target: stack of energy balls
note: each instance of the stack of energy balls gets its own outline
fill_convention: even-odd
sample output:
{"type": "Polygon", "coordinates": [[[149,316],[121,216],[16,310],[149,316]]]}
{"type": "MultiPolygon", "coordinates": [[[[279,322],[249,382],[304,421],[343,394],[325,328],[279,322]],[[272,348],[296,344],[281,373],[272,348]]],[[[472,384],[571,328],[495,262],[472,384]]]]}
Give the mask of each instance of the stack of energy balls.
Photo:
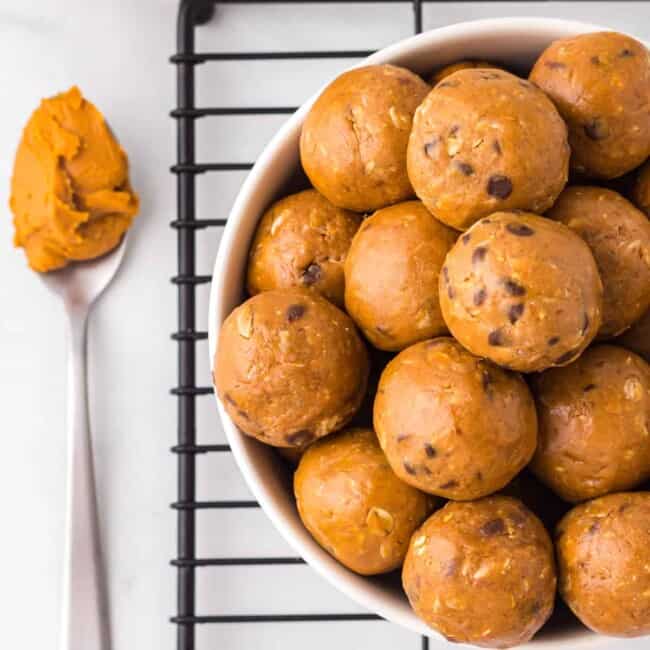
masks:
{"type": "Polygon", "coordinates": [[[553,613],[556,590],[586,627],[613,636],[650,634],[650,492],[628,492],[650,479],[650,221],[650,57],[642,43],[611,31],[556,41],[542,53],[526,80],[487,62],[460,62],[435,74],[430,85],[408,70],[390,65],[367,66],[344,73],[325,89],[306,117],[300,141],[301,163],[314,188],[281,199],[264,214],[251,247],[246,300],[224,321],[216,354],[214,379],[220,400],[239,429],[299,461],[293,484],[300,518],[317,542],[349,569],[366,576],[401,569],[404,589],[416,614],[450,640],[500,648],[527,642],[553,613]]]}

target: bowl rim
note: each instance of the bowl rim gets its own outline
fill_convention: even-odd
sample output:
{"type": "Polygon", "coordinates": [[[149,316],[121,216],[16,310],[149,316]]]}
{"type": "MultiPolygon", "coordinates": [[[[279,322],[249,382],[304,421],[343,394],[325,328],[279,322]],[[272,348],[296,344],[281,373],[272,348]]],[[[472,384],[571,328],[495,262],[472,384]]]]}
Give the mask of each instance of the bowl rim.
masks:
{"type": "MultiPolygon", "coordinates": [[[[215,391],[219,417],[237,464],[249,488],[265,513],[288,544],[324,579],[363,608],[418,634],[432,637],[441,643],[447,640],[420,620],[410,608],[398,608],[366,577],[355,574],[344,567],[314,541],[301,524],[299,529],[288,518],[286,509],[261,478],[253,457],[262,445],[239,431],[225,411],[215,391]]],[[[214,371],[213,363],[220,325],[232,309],[225,298],[228,285],[236,280],[228,266],[233,249],[238,246],[237,237],[243,222],[252,220],[246,216],[250,202],[258,188],[268,182],[266,178],[276,157],[291,138],[295,136],[312,104],[331,80],[331,78],[286,121],[264,148],[239,190],[230,212],[222,234],[214,266],[209,299],[208,334],[209,368],[214,371]]],[[[541,17],[503,17],[467,21],[433,29],[398,41],[345,68],[347,70],[371,64],[392,63],[402,58],[415,55],[419,50],[458,40],[465,41],[497,30],[503,37],[523,37],[531,31],[548,37],[548,42],[567,36],[596,31],[613,31],[606,27],[581,21],[541,17]]],[[[588,647],[593,648],[614,642],[612,638],[598,636],[585,629],[576,628],[572,633],[531,640],[527,645],[554,649],[577,650],[588,647]]]]}

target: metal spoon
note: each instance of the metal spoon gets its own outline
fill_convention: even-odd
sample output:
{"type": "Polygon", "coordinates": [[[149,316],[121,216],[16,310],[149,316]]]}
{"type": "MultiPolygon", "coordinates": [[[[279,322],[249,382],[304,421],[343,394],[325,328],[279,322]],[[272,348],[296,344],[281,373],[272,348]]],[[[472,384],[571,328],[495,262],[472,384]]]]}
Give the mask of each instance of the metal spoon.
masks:
{"type": "Polygon", "coordinates": [[[102,566],[91,437],[88,417],[86,368],[87,356],[86,337],[88,316],[92,305],[113,278],[123,258],[126,237],[119,246],[101,258],[68,266],[61,270],[40,275],[44,284],[62,299],[68,318],[68,375],[67,406],[68,466],[66,537],[64,565],[63,614],[60,650],[109,650],[110,644],[106,593],[102,566]]]}

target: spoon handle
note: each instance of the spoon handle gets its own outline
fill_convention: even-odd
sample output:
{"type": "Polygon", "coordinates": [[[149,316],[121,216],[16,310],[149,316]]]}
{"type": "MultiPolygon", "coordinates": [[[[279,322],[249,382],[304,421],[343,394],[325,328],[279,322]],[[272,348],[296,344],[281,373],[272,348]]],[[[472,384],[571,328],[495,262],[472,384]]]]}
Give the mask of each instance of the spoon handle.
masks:
{"type": "Polygon", "coordinates": [[[64,566],[63,612],[61,642],[60,650],[109,650],[110,646],[106,592],[103,577],[92,451],[87,402],[86,357],[87,310],[72,306],[68,308],[69,324],[67,413],[68,453],[67,514],[64,566]]]}

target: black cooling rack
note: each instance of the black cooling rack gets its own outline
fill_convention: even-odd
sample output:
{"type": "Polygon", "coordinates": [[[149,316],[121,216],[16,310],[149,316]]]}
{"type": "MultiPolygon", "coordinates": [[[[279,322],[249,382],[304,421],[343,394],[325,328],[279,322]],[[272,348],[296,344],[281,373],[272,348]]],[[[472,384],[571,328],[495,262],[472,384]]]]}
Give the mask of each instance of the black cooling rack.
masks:
{"type": "MultiPolygon", "coordinates": [[[[363,58],[373,51],[341,50],[333,51],[195,52],[195,28],[213,19],[215,7],[220,4],[296,4],[335,3],[345,6],[345,0],[182,0],[179,7],[177,26],[177,52],[170,60],[177,68],[177,107],[170,113],[177,123],[177,162],[170,170],[177,176],[177,218],[170,224],[177,232],[178,256],[177,274],[172,279],[178,290],[178,330],[171,336],[178,346],[178,385],[170,391],[178,398],[178,444],[171,449],[178,457],[178,500],[171,505],[177,512],[177,557],[171,563],[177,570],[177,613],[171,620],[177,627],[177,650],[195,650],[194,633],[196,624],[352,621],[383,620],[374,614],[342,613],[266,615],[219,615],[199,616],[195,614],[195,574],[201,567],[212,566],[278,565],[305,564],[300,557],[249,557],[243,558],[195,557],[195,523],[200,511],[207,509],[259,508],[255,501],[196,501],[195,460],[197,454],[230,452],[229,445],[197,445],[195,407],[196,400],[213,392],[209,376],[199,378],[198,385],[195,369],[197,343],[207,339],[207,332],[196,328],[195,287],[210,282],[212,276],[197,274],[195,259],[195,239],[203,231],[224,226],[225,219],[197,219],[195,207],[195,180],[197,174],[250,170],[253,163],[198,163],[195,159],[195,119],[209,116],[291,114],[297,107],[195,107],[195,65],[216,61],[363,58]]],[[[422,2],[443,3],[451,0],[354,0],[355,3],[392,3],[405,5],[405,11],[412,11],[414,32],[419,33],[422,28],[422,2]]],[[[420,649],[427,650],[429,646],[427,638],[422,636],[420,649]]],[[[520,0],[508,0],[514,4],[520,0]]]]}

